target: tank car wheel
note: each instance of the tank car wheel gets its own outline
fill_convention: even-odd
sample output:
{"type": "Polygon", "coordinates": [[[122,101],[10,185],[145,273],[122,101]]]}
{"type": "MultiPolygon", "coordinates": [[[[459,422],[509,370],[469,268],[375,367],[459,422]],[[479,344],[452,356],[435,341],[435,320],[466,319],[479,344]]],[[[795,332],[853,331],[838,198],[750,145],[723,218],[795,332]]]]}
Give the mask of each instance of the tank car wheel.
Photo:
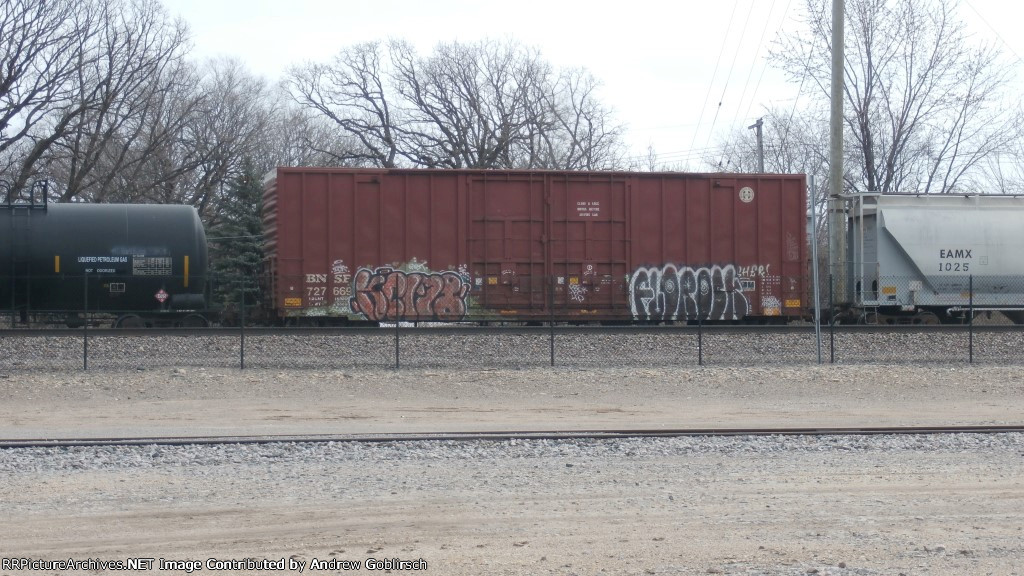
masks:
{"type": "Polygon", "coordinates": [[[180,322],[180,326],[186,328],[204,328],[209,326],[209,323],[206,318],[198,314],[187,314],[180,322]]]}
{"type": "Polygon", "coordinates": [[[939,325],[941,322],[939,317],[934,312],[923,311],[918,313],[914,316],[912,321],[914,324],[925,325],[939,325]]]}
{"type": "Polygon", "coordinates": [[[113,326],[115,328],[132,329],[145,328],[146,324],[145,320],[139,316],[134,314],[129,314],[118,317],[113,326]]]}

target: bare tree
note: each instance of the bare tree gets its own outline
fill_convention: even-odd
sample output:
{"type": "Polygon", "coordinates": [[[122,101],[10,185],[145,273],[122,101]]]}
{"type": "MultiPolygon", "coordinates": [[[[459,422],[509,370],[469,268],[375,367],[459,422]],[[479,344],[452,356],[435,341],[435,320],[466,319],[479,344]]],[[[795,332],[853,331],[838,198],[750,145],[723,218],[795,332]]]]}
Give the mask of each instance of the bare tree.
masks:
{"type": "Polygon", "coordinates": [[[403,135],[410,143],[407,157],[413,162],[430,167],[462,168],[496,166],[504,158],[508,158],[514,140],[520,136],[527,121],[522,96],[532,78],[516,72],[529,68],[530,54],[516,55],[516,47],[489,42],[473,47],[457,43],[439,45],[432,56],[421,60],[407,43],[391,43],[397,91],[408,104],[410,120],[403,128],[403,135]]]}
{"type": "Polygon", "coordinates": [[[218,60],[208,64],[206,77],[197,88],[205,97],[185,134],[185,141],[196,154],[197,165],[186,184],[185,202],[193,205],[203,214],[214,204],[227,183],[239,175],[244,161],[253,158],[260,151],[265,134],[271,124],[269,88],[263,80],[250,74],[237,60],[218,60]]]}
{"type": "Polygon", "coordinates": [[[330,118],[339,129],[361,144],[338,160],[387,167],[403,164],[428,167],[475,168],[558,167],[588,169],[613,166],[620,148],[621,129],[613,123],[610,112],[598,103],[595,93],[597,82],[580,70],[557,75],[536,51],[512,42],[485,41],[473,44],[448,43],[439,45],[431,55],[421,58],[407,42],[360,44],[342,51],[330,65],[311,64],[292,70],[287,83],[296,102],[330,118]]]}
{"type": "Polygon", "coordinates": [[[179,191],[180,185],[201,162],[200,150],[188,137],[188,132],[205,105],[208,95],[201,90],[202,78],[199,72],[190,62],[180,62],[168,69],[168,75],[173,81],[161,80],[159,89],[147,93],[148,98],[139,117],[126,124],[111,140],[101,162],[97,167],[97,185],[79,197],[94,202],[136,202],[181,203],[186,196],[179,191]]]}
{"type": "MultiPolygon", "coordinates": [[[[857,191],[944,193],[960,191],[972,185],[971,177],[984,159],[1003,150],[1020,135],[1020,115],[1007,113],[1000,101],[1012,70],[1002,63],[998,49],[985,45],[972,45],[955,13],[952,0],[848,0],[846,4],[846,52],[845,81],[847,148],[846,186],[857,191]]],[[[829,3],[822,0],[804,0],[809,33],[783,38],[772,59],[795,80],[814,87],[818,96],[827,99],[830,87],[831,20],[829,3]]]]}
{"type": "Polygon", "coordinates": [[[313,63],[291,69],[285,82],[297,102],[329,118],[345,133],[361,142],[361,147],[345,151],[338,161],[394,168],[399,151],[392,100],[395,96],[389,86],[383,64],[383,46],[378,42],[356,44],[339,52],[330,65],[313,63]]]}
{"type": "MultiPolygon", "coordinates": [[[[268,87],[262,79],[253,76],[236,60],[213,60],[196,69],[191,63],[173,60],[167,62],[138,95],[141,101],[119,111],[133,110],[137,113],[131,116],[113,115],[105,121],[112,125],[97,138],[96,132],[85,132],[90,146],[68,146],[67,155],[55,164],[72,175],[95,148],[97,158],[86,181],[90,184],[78,197],[97,202],[129,202],[186,203],[194,206],[211,222],[215,220],[226,184],[236,177],[245,160],[264,155],[264,143],[272,124],[273,109],[268,87]]],[[[79,134],[75,133],[70,141],[77,144],[79,134]]]]}
{"type": "Polygon", "coordinates": [[[5,69],[14,72],[5,78],[4,112],[7,125],[18,125],[19,131],[5,131],[0,145],[5,162],[5,175],[15,188],[22,188],[31,178],[43,177],[51,182],[55,200],[86,199],[96,201],[135,199],[129,191],[145,187],[136,179],[155,153],[178,135],[195,88],[183,59],[188,30],[181,21],[172,21],[160,5],[142,0],[79,0],[66,9],[62,1],[20,0],[0,10],[18,9],[21,13],[0,12],[7,21],[3,41],[12,40],[6,33],[7,24],[19,23],[20,42],[16,37],[5,69]],[[34,60],[23,47],[37,45],[50,47],[34,51],[34,60]],[[50,23],[53,16],[62,20],[59,25],[50,23]]]}
{"type": "Polygon", "coordinates": [[[580,170],[595,170],[612,168],[622,164],[622,127],[614,123],[611,111],[600,103],[595,94],[600,84],[585,69],[565,70],[555,82],[545,87],[547,91],[540,101],[544,106],[534,114],[540,121],[536,122],[537,132],[531,140],[529,166],[580,170]]]}
{"type": "Polygon", "coordinates": [[[298,106],[285,94],[271,105],[271,124],[262,141],[262,148],[253,161],[256,168],[264,173],[278,166],[322,166],[341,163],[352,164],[357,163],[352,159],[359,157],[362,149],[361,142],[347,132],[339,133],[329,118],[310,109],[298,106]]]}
{"type": "MultiPolygon", "coordinates": [[[[47,178],[53,199],[61,201],[190,203],[210,222],[215,222],[230,182],[256,158],[270,165],[276,161],[278,133],[290,129],[281,118],[266,82],[249,74],[237,61],[215,61],[199,67],[185,60],[189,32],[182,21],[170,19],[160,4],[142,0],[14,0],[0,4],[0,144],[0,178],[8,188],[21,189],[33,178],[47,178]]],[[[310,129],[306,144],[316,142],[326,150],[342,149],[313,134],[323,126],[310,129]]]]}
{"type": "Polygon", "coordinates": [[[83,64],[89,57],[87,47],[95,33],[95,12],[90,4],[71,0],[11,0],[0,3],[0,119],[0,166],[3,178],[18,190],[36,173],[35,165],[53,143],[55,134],[63,130],[72,118],[68,113],[77,111],[74,101],[73,86],[83,64]]]}
{"type": "MultiPolygon", "coordinates": [[[[66,108],[67,126],[63,131],[54,131],[54,142],[46,157],[50,176],[62,186],[60,199],[85,198],[101,201],[114,192],[120,174],[145,158],[139,149],[140,142],[146,140],[147,119],[164,105],[162,96],[171,92],[183,73],[183,54],[187,31],[182,22],[172,22],[159,5],[141,0],[104,0],[95,4],[97,32],[73,84],[74,105],[66,108]]],[[[160,144],[148,138],[147,145],[160,144]]]]}
{"type": "Polygon", "coordinates": [[[112,140],[102,163],[98,168],[98,187],[81,197],[96,202],[180,202],[183,196],[174,193],[178,183],[199,165],[201,157],[196,146],[186,138],[186,134],[205,103],[207,96],[200,92],[201,76],[191,63],[180,62],[167,70],[168,81],[161,81],[157,90],[147,92],[145,105],[138,117],[126,125],[112,140]]]}
{"type": "Polygon", "coordinates": [[[1024,139],[1019,139],[1005,152],[986,158],[984,165],[985,180],[988,184],[985,188],[986,192],[1004,194],[1024,194],[1024,139]]]}

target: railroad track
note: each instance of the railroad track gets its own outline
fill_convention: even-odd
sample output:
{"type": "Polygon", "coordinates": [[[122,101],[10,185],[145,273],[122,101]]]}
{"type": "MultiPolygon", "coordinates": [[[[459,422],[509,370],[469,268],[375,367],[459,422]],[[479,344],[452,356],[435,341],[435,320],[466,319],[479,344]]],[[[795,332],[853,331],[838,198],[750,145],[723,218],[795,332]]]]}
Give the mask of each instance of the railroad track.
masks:
{"type": "Polygon", "coordinates": [[[66,447],[161,445],[165,446],[231,444],[310,443],[345,442],[368,443],[434,441],[478,441],[606,439],[639,438],[756,436],[826,436],[984,434],[1023,433],[1024,429],[1022,425],[1009,425],[870,427],[758,428],[708,428],[543,431],[455,432],[433,433],[355,434],[329,435],[259,435],[105,438],[19,439],[0,439],[0,449],[66,447]]]}
{"type": "MultiPolygon", "coordinates": [[[[403,325],[397,330],[404,335],[550,335],[613,335],[646,334],[652,335],[695,334],[702,331],[707,334],[806,334],[815,332],[813,325],[654,325],[609,326],[575,325],[535,326],[492,325],[485,326],[467,325],[421,326],[403,325]]],[[[158,328],[136,329],[94,328],[6,328],[0,329],[0,338],[82,336],[83,332],[93,337],[218,336],[240,336],[241,328],[158,328]]],[[[881,325],[835,325],[835,333],[856,334],[889,333],[945,333],[954,332],[999,333],[1024,331],[1024,326],[1009,325],[881,325]]],[[[352,336],[381,335],[395,332],[395,326],[377,327],[279,328],[256,327],[243,329],[247,336],[352,336]]],[[[824,335],[833,329],[824,324],[821,329],[824,335]]]]}

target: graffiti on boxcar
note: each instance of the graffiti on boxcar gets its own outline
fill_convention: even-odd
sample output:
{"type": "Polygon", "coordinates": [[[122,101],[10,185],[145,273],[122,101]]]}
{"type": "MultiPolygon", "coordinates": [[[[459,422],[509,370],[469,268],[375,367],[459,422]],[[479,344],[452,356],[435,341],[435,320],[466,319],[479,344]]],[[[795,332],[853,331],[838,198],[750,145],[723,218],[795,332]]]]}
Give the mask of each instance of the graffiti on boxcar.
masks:
{"type": "Polygon", "coordinates": [[[429,273],[430,271],[428,267],[427,261],[420,262],[416,257],[413,257],[404,267],[407,272],[418,272],[429,273]]]}
{"type": "Polygon", "coordinates": [[[770,270],[771,264],[766,265],[757,265],[741,266],[736,268],[737,275],[743,278],[763,278],[771,275],[770,270]]]}
{"type": "Polygon", "coordinates": [[[786,256],[788,261],[799,261],[800,257],[800,244],[797,238],[792,231],[787,231],[786,236],[786,256]]]}
{"type": "Polygon", "coordinates": [[[351,288],[352,276],[349,268],[344,261],[345,260],[337,259],[333,261],[331,268],[331,273],[333,277],[332,288],[332,298],[331,313],[343,315],[351,312],[350,308],[351,288]]]}
{"type": "Polygon", "coordinates": [[[629,288],[629,302],[633,316],[641,320],[735,320],[749,313],[749,302],[743,293],[739,276],[734,265],[694,268],[669,264],[661,267],[638,268],[630,277],[629,288]]]}
{"type": "Polygon", "coordinates": [[[761,300],[762,314],[766,316],[779,316],[782,312],[782,304],[778,297],[771,295],[764,295],[761,300]]]}
{"type": "Polygon", "coordinates": [[[432,272],[408,272],[387,267],[373,268],[359,268],[353,278],[350,305],[352,311],[363,315],[370,321],[392,321],[396,319],[411,321],[454,321],[463,319],[467,311],[467,297],[471,288],[470,282],[456,271],[432,272]]]}
{"type": "Polygon", "coordinates": [[[571,282],[568,287],[569,289],[569,296],[572,301],[579,303],[585,302],[588,291],[586,287],[578,282],[573,283],[571,282]]]}

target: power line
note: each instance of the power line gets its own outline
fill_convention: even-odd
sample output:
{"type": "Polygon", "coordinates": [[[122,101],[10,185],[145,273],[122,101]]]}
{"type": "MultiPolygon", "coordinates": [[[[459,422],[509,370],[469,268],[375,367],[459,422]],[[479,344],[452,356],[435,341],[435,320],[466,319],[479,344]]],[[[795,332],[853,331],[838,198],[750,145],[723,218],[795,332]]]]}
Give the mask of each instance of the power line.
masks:
{"type": "MultiPolygon", "coordinates": [[[[763,29],[757,45],[757,50],[754,54],[751,63],[747,78],[744,84],[736,111],[736,115],[733,124],[739,124],[739,116],[743,101],[750,84],[750,80],[764,44],[764,39],[767,32],[775,5],[775,0],[773,0],[765,21],[763,29]]],[[[747,112],[748,117],[749,113],[757,94],[757,88],[751,97],[747,112]]],[[[767,66],[766,62],[762,68],[761,78],[763,76],[764,70],[767,66]]],[[[758,86],[761,84],[759,79],[758,86]]]]}
{"type": "Polygon", "coordinates": [[[738,3],[734,3],[732,13],[729,19],[729,24],[721,46],[720,51],[705,99],[691,145],[691,149],[695,147],[697,136],[703,121],[704,114],[713,89],[715,80],[717,77],[718,70],[728,42],[729,35],[730,35],[738,3]]]}
{"type": "MultiPolygon", "coordinates": [[[[723,85],[722,94],[719,100],[718,105],[713,119],[706,146],[710,146],[711,139],[714,133],[715,126],[717,125],[717,120],[721,111],[722,103],[725,99],[731,77],[731,73],[734,68],[740,51],[738,45],[734,54],[732,63],[726,78],[725,84],[723,85]]],[[[741,39],[745,34],[749,22],[752,9],[747,14],[741,34],[741,39]]]]}
{"type": "Polygon", "coordinates": [[[971,2],[970,0],[964,0],[965,3],[977,16],[995,35],[999,39],[1000,43],[1004,46],[1016,57],[1018,61],[1022,60],[1021,56],[1016,51],[988,21],[981,13],[971,2]]]}
{"type": "MultiPolygon", "coordinates": [[[[707,160],[715,156],[721,155],[725,150],[726,146],[716,146],[716,147],[704,149],[694,149],[683,151],[673,151],[662,153],[655,152],[655,158],[657,165],[662,166],[679,163],[686,164],[694,161],[707,160]]],[[[646,153],[641,155],[629,156],[623,158],[625,162],[636,161],[644,161],[650,159],[646,153]]]]}

